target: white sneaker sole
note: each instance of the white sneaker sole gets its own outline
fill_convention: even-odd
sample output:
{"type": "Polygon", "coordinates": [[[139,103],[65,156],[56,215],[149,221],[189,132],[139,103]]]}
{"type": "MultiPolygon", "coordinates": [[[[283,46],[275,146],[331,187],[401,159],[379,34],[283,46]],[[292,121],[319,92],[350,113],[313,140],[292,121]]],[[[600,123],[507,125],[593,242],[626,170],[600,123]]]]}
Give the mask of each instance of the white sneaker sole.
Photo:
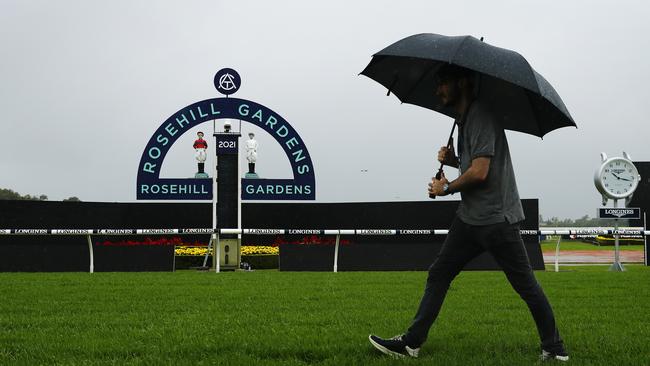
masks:
{"type": "Polygon", "coordinates": [[[556,360],[560,361],[565,362],[569,361],[569,356],[563,356],[557,355],[553,358],[556,360]]]}

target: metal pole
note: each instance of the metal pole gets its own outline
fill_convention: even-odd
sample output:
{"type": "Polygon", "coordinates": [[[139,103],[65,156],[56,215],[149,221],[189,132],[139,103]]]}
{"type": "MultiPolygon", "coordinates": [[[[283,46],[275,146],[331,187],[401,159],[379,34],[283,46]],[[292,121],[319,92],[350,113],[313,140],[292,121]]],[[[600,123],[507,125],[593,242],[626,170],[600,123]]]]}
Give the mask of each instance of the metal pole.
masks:
{"type": "MultiPolygon", "coordinates": [[[[238,152],[237,156],[237,170],[236,174],[237,180],[237,196],[238,200],[237,213],[238,214],[237,223],[238,224],[237,228],[241,231],[242,225],[242,201],[241,196],[242,192],[241,185],[241,176],[240,178],[241,170],[241,158],[238,152]]],[[[237,245],[236,268],[240,268],[241,260],[241,251],[242,235],[237,233],[237,245]]],[[[241,139],[238,137],[237,145],[238,151],[241,151],[240,146],[241,139]]],[[[239,134],[241,137],[241,121],[240,119],[239,128],[239,134]]]]}
{"type": "Polygon", "coordinates": [[[92,244],[92,240],[90,235],[87,235],[87,239],[89,251],[90,264],[89,267],[89,273],[94,273],[94,253],[92,244]]]}
{"type": "Polygon", "coordinates": [[[338,272],[338,256],[339,250],[340,236],[340,232],[339,232],[336,237],[335,249],[334,260],[334,265],[333,272],[338,272]]]}
{"type": "MultiPolygon", "coordinates": [[[[217,142],[216,129],[216,120],[213,120],[213,130],[214,144],[213,165],[212,163],[213,171],[212,180],[213,184],[212,201],[212,229],[215,230],[217,229],[217,200],[218,188],[217,165],[218,161],[216,151],[218,140],[217,142]]],[[[219,245],[218,234],[212,233],[210,241],[213,245],[214,250],[213,259],[213,264],[216,272],[218,273],[220,269],[219,266],[219,254],[220,250],[219,245]]],[[[206,253],[206,266],[207,264],[207,257],[208,253],[206,253]]]]}
{"type": "Polygon", "coordinates": [[[559,235],[558,238],[556,247],[555,258],[555,272],[559,272],[559,260],[560,248],[560,244],[562,239],[562,235],[559,235]]]}
{"type": "Polygon", "coordinates": [[[219,233],[215,233],[217,234],[214,234],[216,239],[215,251],[216,251],[214,256],[212,257],[215,258],[215,272],[218,273],[220,272],[220,238],[219,233]]]}
{"type": "MultiPolygon", "coordinates": [[[[610,271],[625,271],[621,262],[620,263],[619,244],[619,224],[618,219],[615,219],[615,230],[614,234],[615,240],[615,251],[614,262],[610,268],[610,271]]],[[[617,207],[618,200],[614,200],[614,208],[618,208],[617,207]]]]}
{"type": "Polygon", "coordinates": [[[217,197],[218,189],[217,185],[218,180],[217,173],[217,158],[216,151],[217,141],[217,137],[215,136],[216,132],[216,120],[213,120],[213,128],[214,146],[213,163],[212,165],[213,169],[212,180],[213,178],[212,207],[212,228],[216,230],[217,220],[216,212],[217,202],[217,197]]]}
{"type": "Polygon", "coordinates": [[[202,267],[205,267],[203,268],[204,270],[206,266],[207,268],[207,263],[209,256],[211,249],[212,251],[213,235],[210,235],[210,237],[207,248],[202,267]]]}
{"type": "Polygon", "coordinates": [[[648,227],[645,220],[646,218],[645,212],[643,212],[643,260],[645,265],[647,266],[648,264],[648,238],[645,234],[646,230],[648,230],[648,227]]]}

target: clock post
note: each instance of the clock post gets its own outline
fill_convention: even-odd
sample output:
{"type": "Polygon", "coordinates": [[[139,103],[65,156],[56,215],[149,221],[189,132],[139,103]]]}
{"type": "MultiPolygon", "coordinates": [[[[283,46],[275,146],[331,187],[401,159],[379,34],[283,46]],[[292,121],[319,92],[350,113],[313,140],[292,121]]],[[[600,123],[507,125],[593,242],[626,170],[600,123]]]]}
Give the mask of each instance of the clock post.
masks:
{"type": "MultiPolygon", "coordinates": [[[[614,219],[615,223],[614,231],[615,241],[615,248],[614,263],[610,266],[609,270],[618,272],[625,271],[625,269],[620,261],[619,234],[619,218],[614,219]]],[[[616,210],[617,206],[618,200],[614,199],[613,206],[616,210]]]]}
{"type": "Polygon", "coordinates": [[[615,251],[614,262],[609,269],[611,271],[625,271],[625,269],[620,261],[619,240],[620,236],[619,231],[619,219],[624,218],[631,218],[641,210],[635,209],[627,209],[619,210],[618,201],[625,198],[625,206],[628,205],[636,188],[637,188],[640,180],[640,176],[629,155],[623,151],[623,157],[614,157],[608,159],[604,151],[601,155],[601,164],[596,170],[594,177],[594,182],[597,189],[602,194],[602,203],[604,207],[611,198],[613,201],[613,209],[599,209],[599,218],[613,218],[615,222],[614,232],[615,244],[615,251]]]}

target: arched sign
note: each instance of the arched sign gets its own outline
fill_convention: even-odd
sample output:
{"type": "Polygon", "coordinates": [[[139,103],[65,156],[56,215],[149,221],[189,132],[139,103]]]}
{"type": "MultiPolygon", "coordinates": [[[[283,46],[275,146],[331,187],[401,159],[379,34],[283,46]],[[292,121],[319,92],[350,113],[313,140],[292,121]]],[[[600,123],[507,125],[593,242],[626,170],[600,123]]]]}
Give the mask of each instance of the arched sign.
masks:
{"type": "Polygon", "coordinates": [[[313,164],[305,143],[292,126],[281,116],[265,106],[249,100],[225,97],[209,99],[192,104],[178,111],[161,124],[150,139],[141,157],[137,177],[137,200],[211,200],[213,179],[173,178],[160,178],[160,171],[165,157],[170,148],[181,135],[201,123],[217,119],[239,119],[253,124],[271,134],[283,149],[291,164],[294,179],[242,179],[242,200],[315,200],[315,177],[313,164]]]}

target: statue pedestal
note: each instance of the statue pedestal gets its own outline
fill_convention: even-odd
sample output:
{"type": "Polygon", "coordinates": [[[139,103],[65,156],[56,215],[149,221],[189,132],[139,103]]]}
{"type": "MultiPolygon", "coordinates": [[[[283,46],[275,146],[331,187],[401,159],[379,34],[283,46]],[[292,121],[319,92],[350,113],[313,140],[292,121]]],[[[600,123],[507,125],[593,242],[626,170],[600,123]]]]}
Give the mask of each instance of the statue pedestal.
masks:
{"type": "Polygon", "coordinates": [[[197,172],[197,174],[196,172],[194,178],[198,178],[202,179],[209,178],[208,174],[206,173],[197,172]]]}
{"type": "Polygon", "coordinates": [[[245,174],[245,178],[248,179],[259,179],[259,177],[256,173],[252,173],[248,172],[245,174]]]}

